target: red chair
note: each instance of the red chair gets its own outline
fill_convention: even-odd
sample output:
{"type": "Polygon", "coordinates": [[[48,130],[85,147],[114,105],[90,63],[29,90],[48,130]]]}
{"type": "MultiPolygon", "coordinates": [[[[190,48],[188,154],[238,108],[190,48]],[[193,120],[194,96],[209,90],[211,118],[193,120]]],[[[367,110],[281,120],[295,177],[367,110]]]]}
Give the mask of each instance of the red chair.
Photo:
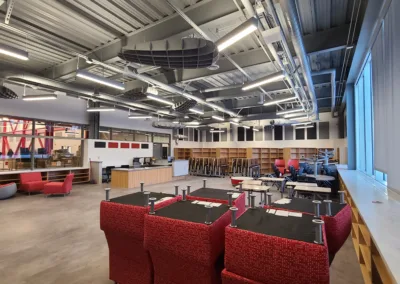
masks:
{"type": "Polygon", "coordinates": [[[43,191],[44,187],[44,185],[48,183],[48,181],[44,181],[42,180],[42,176],[40,172],[32,172],[28,173],[21,173],[20,176],[20,185],[19,189],[26,192],[30,194],[32,192],[39,192],[43,191]]]}
{"type": "Polygon", "coordinates": [[[299,168],[299,160],[297,159],[290,159],[289,158],[287,167],[290,168],[288,167],[293,166],[297,172],[299,168]]]}
{"type": "MultiPolygon", "coordinates": [[[[144,219],[149,211],[149,206],[139,206],[124,204],[113,202],[102,201],[100,207],[100,228],[103,230],[106,237],[109,249],[109,278],[117,283],[130,284],[153,284],[153,265],[149,253],[144,247],[144,219]]],[[[179,198],[175,198],[177,197],[155,204],[155,211],[176,202],[179,198]]]]}
{"type": "Polygon", "coordinates": [[[282,175],[285,174],[286,170],[285,160],[283,159],[275,159],[275,163],[274,163],[277,168],[278,168],[282,175]]]}
{"type": "Polygon", "coordinates": [[[74,176],[74,174],[68,174],[65,179],[64,182],[50,182],[44,185],[43,193],[46,195],[57,194],[61,194],[65,195],[69,194],[72,189],[72,183],[74,176]]]}

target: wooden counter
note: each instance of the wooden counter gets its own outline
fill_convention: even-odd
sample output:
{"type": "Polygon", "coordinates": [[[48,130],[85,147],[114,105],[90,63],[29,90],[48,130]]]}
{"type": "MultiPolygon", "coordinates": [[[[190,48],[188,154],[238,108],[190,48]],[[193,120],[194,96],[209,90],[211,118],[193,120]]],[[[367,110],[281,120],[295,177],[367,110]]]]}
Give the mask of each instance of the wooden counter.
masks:
{"type": "Polygon", "coordinates": [[[113,169],[111,172],[111,186],[115,188],[134,188],[140,186],[140,182],[144,182],[145,185],[158,184],[172,181],[172,166],[161,166],[159,167],[139,168],[125,169],[121,168],[117,169],[113,169]]]}

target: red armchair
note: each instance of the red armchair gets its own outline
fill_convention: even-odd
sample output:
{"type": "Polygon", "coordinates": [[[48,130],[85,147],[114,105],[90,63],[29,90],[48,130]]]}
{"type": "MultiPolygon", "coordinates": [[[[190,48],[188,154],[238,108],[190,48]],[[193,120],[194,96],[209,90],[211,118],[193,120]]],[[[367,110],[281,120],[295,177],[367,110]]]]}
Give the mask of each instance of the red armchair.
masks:
{"type": "Polygon", "coordinates": [[[32,192],[39,192],[43,191],[44,187],[44,185],[48,183],[48,181],[44,181],[42,180],[42,176],[40,172],[32,172],[28,173],[21,173],[20,176],[20,185],[19,189],[28,193],[29,194],[32,192]]]}
{"type": "Polygon", "coordinates": [[[287,167],[290,168],[288,167],[293,166],[297,172],[298,168],[299,170],[299,160],[297,159],[290,159],[289,158],[287,167]]]}
{"type": "Polygon", "coordinates": [[[282,175],[285,174],[285,160],[283,159],[275,159],[275,163],[274,163],[277,168],[278,168],[282,175]]]}
{"type": "Polygon", "coordinates": [[[65,179],[64,182],[51,182],[47,183],[44,187],[43,192],[45,195],[56,194],[62,194],[64,195],[69,194],[72,189],[72,183],[74,176],[74,174],[68,174],[65,179]]]}

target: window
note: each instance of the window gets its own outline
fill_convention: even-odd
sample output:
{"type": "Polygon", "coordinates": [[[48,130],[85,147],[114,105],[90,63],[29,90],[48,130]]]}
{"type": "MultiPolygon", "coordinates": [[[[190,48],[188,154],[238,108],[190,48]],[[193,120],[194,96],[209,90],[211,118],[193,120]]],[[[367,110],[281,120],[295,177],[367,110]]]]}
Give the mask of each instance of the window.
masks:
{"type": "Polygon", "coordinates": [[[284,126],[285,132],[285,140],[293,140],[293,126],[291,125],[286,125],[284,126]]]}
{"type": "MultiPolygon", "coordinates": [[[[216,132],[212,133],[213,138],[213,142],[219,142],[220,140],[220,134],[219,132],[216,132]]],[[[213,130],[220,131],[218,130],[221,130],[217,128],[213,130]]]]}
{"type": "Polygon", "coordinates": [[[319,139],[329,139],[329,122],[319,122],[319,139]]]}
{"type": "Polygon", "coordinates": [[[251,128],[247,128],[246,131],[246,141],[253,141],[254,139],[254,134],[253,127],[249,127],[251,128]]]}
{"type": "Polygon", "coordinates": [[[274,140],[283,140],[283,126],[279,125],[275,125],[274,130],[274,140]]]}
{"type": "Polygon", "coordinates": [[[238,127],[237,130],[238,128],[237,134],[238,132],[238,137],[237,141],[244,141],[245,139],[245,131],[243,127],[238,127]]]}
{"type": "Polygon", "coordinates": [[[264,138],[267,142],[268,141],[272,140],[272,127],[269,125],[265,126],[264,127],[264,138]]]}
{"type": "Polygon", "coordinates": [[[317,139],[317,128],[316,123],[312,123],[313,127],[311,128],[307,128],[307,140],[317,139]]]}
{"type": "Polygon", "coordinates": [[[295,132],[295,139],[298,140],[304,140],[305,138],[305,129],[303,128],[298,128],[300,129],[296,129],[295,132]]]}

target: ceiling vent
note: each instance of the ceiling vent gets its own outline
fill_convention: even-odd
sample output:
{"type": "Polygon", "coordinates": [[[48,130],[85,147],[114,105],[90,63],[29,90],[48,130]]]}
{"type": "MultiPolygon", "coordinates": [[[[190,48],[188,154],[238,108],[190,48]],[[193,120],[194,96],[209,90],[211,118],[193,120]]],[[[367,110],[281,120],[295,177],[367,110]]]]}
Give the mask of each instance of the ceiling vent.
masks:
{"type": "Polygon", "coordinates": [[[126,49],[118,55],[120,58],[130,62],[166,68],[181,69],[188,69],[207,68],[214,65],[218,58],[218,52],[215,44],[211,41],[199,38],[185,38],[178,40],[163,40],[137,44],[131,49],[126,49]]]}
{"type": "Polygon", "coordinates": [[[18,99],[18,95],[10,89],[3,86],[0,86],[0,98],[3,99],[18,99]]]}
{"type": "Polygon", "coordinates": [[[175,111],[183,113],[186,113],[190,111],[188,110],[192,108],[198,103],[195,100],[188,100],[186,101],[175,105],[175,111]]]}
{"type": "Polygon", "coordinates": [[[180,129],[185,127],[184,125],[180,124],[175,124],[171,122],[167,121],[154,121],[152,124],[152,125],[154,128],[165,129],[180,129]]]}

